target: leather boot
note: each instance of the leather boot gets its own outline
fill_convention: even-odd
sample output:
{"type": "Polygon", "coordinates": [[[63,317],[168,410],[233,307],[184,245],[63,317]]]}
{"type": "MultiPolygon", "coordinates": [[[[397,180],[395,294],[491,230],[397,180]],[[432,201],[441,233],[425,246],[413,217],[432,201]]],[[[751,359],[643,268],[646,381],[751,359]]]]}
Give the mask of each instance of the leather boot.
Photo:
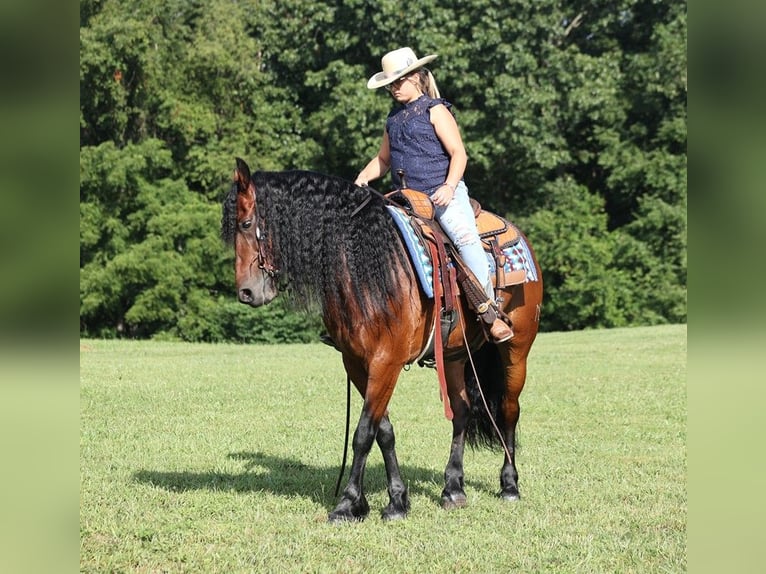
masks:
{"type": "Polygon", "coordinates": [[[501,343],[510,340],[514,335],[512,328],[499,318],[496,318],[489,329],[494,343],[501,343]]]}

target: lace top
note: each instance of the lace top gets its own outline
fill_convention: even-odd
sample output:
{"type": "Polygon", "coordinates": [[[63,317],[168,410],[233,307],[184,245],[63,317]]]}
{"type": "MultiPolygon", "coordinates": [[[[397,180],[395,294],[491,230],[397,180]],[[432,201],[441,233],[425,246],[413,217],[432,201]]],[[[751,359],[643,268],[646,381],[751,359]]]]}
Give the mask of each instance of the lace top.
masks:
{"type": "Polygon", "coordinates": [[[430,108],[442,103],[451,111],[452,105],[443,99],[433,99],[425,94],[418,99],[396,108],[388,116],[386,125],[390,146],[392,179],[395,186],[400,187],[401,183],[397,170],[403,170],[408,187],[431,194],[444,183],[449,169],[450,157],[438,138],[430,121],[430,108]]]}

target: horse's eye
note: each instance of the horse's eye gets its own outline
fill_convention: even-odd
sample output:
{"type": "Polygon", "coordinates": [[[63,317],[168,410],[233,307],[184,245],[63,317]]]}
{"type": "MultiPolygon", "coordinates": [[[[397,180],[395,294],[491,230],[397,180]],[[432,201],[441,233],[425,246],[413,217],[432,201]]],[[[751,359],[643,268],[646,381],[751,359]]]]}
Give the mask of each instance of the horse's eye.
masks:
{"type": "Polygon", "coordinates": [[[241,223],[241,227],[244,231],[245,230],[249,229],[252,225],[252,221],[251,219],[247,219],[241,223]]]}

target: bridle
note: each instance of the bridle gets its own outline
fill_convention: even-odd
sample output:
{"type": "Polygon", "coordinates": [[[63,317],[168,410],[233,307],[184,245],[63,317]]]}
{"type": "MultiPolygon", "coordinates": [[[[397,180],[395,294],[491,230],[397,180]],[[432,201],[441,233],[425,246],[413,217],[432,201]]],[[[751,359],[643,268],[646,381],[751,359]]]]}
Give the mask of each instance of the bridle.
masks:
{"type": "Polygon", "coordinates": [[[250,228],[255,220],[255,230],[254,234],[255,248],[257,255],[258,268],[272,278],[277,277],[280,271],[273,263],[273,254],[266,251],[265,245],[266,234],[262,232],[259,223],[261,219],[258,214],[258,208],[255,196],[254,185],[252,191],[248,188],[248,192],[252,193],[253,203],[253,217],[244,220],[240,225],[241,229],[245,232],[245,237],[252,247],[253,237],[249,232],[250,228]]]}

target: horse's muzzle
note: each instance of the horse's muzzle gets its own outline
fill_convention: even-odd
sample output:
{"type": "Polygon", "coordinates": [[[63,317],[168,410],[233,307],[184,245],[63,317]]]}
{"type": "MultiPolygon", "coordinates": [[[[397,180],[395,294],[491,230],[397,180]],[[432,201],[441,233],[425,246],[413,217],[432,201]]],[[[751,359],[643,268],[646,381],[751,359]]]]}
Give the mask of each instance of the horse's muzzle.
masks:
{"type": "Polygon", "coordinates": [[[278,293],[275,287],[271,281],[266,281],[262,282],[256,282],[239,288],[237,292],[239,302],[255,307],[259,307],[268,304],[276,297],[278,293]]]}
{"type": "Polygon", "coordinates": [[[244,268],[238,265],[236,271],[236,282],[238,299],[241,303],[256,307],[268,304],[271,301],[279,294],[274,280],[271,275],[262,269],[254,269],[251,267],[244,268]]]}

